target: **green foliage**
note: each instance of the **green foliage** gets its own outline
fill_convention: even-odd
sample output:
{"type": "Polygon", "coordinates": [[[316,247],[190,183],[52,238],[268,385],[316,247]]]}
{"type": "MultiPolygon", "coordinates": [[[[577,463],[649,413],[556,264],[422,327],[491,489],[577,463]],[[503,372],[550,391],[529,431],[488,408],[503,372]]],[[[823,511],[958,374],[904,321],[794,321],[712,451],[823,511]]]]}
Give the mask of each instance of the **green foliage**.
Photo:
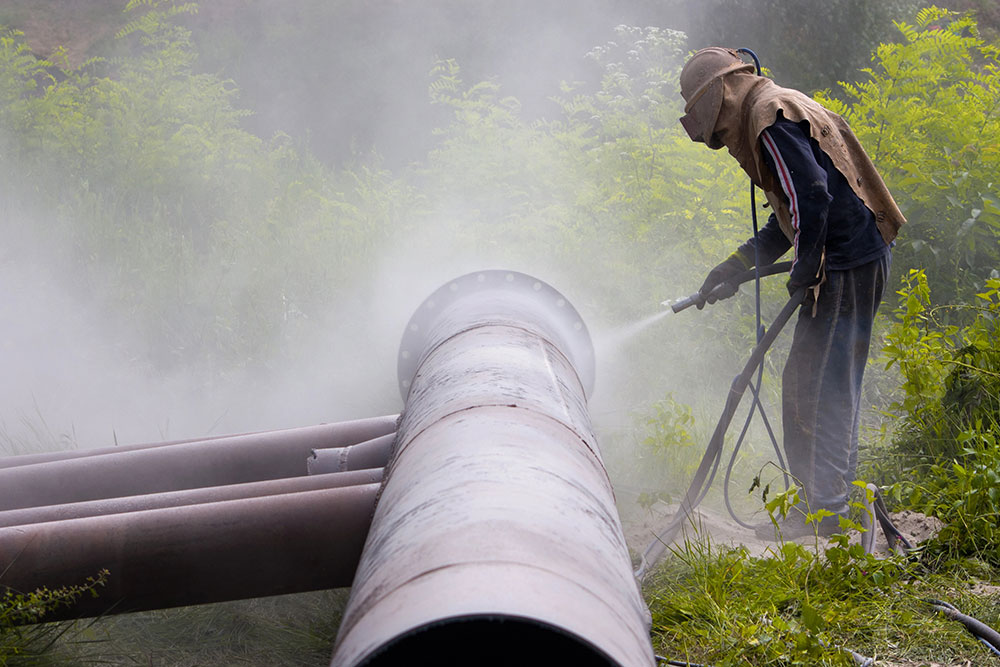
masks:
{"type": "MultiPolygon", "coordinates": [[[[619,41],[597,48],[588,55],[604,73],[593,91],[567,86],[559,102],[563,117],[549,122],[524,122],[517,99],[503,96],[499,84],[491,80],[466,87],[455,62],[442,62],[433,70],[432,101],[451,110],[452,122],[437,133],[441,140],[420,177],[433,185],[432,199],[457,201],[468,218],[459,233],[476,233],[480,245],[507,245],[522,252],[521,238],[545,241],[545,256],[571,266],[588,283],[613,284],[618,277],[627,283],[640,271],[654,280],[665,261],[664,254],[695,248],[717,247],[722,254],[722,241],[704,233],[708,227],[731,234],[739,226],[739,204],[745,202],[743,180],[736,177],[732,162],[690,143],[676,121],[680,108],[674,84],[683,57],[678,34],[653,28],[641,29],[618,27],[619,41]],[[622,265],[622,254],[641,253],[643,264],[622,265]],[[720,195],[731,199],[718,205],[720,195]]],[[[618,295],[607,299],[608,306],[623,305],[618,295]]]]}
{"type": "Polygon", "coordinates": [[[16,593],[8,589],[0,594],[0,665],[7,665],[10,660],[38,654],[48,650],[59,630],[53,626],[33,626],[49,612],[72,604],[83,595],[98,595],[97,589],[105,584],[109,575],[108,570],[103,570],[94,577],[90,577],[82,584],[53,589],[41,588],[29,593],[16,593]]]}
{"type": "Polygon", "coordinates": [[[1000,357],[1000,279],[990,279],[971,305],[932,307],[927,279],[923,272],[914,270],[905,278],[885,352],[889,363],[898,365],[904,378],[903,397],[892,406],[905,417],[892,442],[911,470],[908,480],[896,483],[892,494],[909,506],[941,518],[947,524],[936,540],[940,553],[950,557],[974,556],[996,564],[1000,563],[997,528],[1000,511],[1000,357]],[[938,317],[942,310],[965,321],[963,327],[942,324],[938,317]]]}
{"type": "Polygon", "coordinates": [[[846,117],[881,171],[908,220],[900,235],[896,261],[908,267],[924,266],[946,301],[963,297],[994,273],[1000,260],[1000,201],[996,194],[1000,169],[1000,48],[979,38],[975,19],[931,6],[918,12],[915,24],[896,23],[904,41],[878,45],[866,82],[840,84],[850,105],[822,95],[820,100],[846,117]]]}
{"type": "Polygon", "coordinates": [[[653,404],[644,414],[637,417],[636,421],[643,424],[639,445],[627,475],[631,483],[644,487],[637,497],[640,507],[649,508],[658,501],[671,502],[675,500],[667,490],[680,487],[693,471],[701,455],[701,449],[695,445],[700,439],[700,434],[695,431],[695,420],[691,407],[678,401],[669,393],[653,404]]]}
{"type": "Polygon", "coordinates": [[[694,418],[690,407],[677,402],[672,394],[668,395],[653,405],[651,413],[645,420],[645,424],[649,432],[642,443],[655,451],[662,451],[668,454],[677,448],[689,448],[695,443],[690,431],[694,425],[694,418]]]}
{"type": "Polygon", "coordinates": [[[684,58],[682,34],[651,28],[618,27],[618,40],[593,50],[589,55],[604,72],[600,89],[592,94],[578,94],[561,102],[566,132],[584,139],[575,149],[589,155],[589,178],[597,188],[587,208],[619,222],[631,242],[689,256],[693,250],[722,252],[722,243],[746,236],[746,185],[733,161],[720,152],[711,152],[689,140],[676,121],[683,113],[681,100],[676,91],[676,81],[684,58]]]}
{"type": "Polygon", "coordinates": [[[158,370],[197,363],[212,376],[294,351],[287,341],[308,322],[319,322],[362,266],[366,266],[411,202],[411,192],[374,163],[338,173],[326,168],[279,134],[266,141],[240,128],[247,112],[233,106],[237,91],[232,82],[195,71],[190,34],[176,20],[194,9],[190,3],[132,2],[127,11],[138,15],[119,32],[119,40],[133,42],[132,54],[109,61],[93,61],[70,71],[33,58],[18,33],[6,31],[0,39],[0,162],[11,212],[0,225],[14,247],[19,240],[27,254],[42,248],[74,276],[70,288],[84,298],[100,298],[99,308],[147,345],[131,354],[151,359],[158,370]]]}
{"type": "Polygon", "coordinates": [[[810,0],[665,0],[676,9],[678,27],[687,31],[692,48],[720,45],[732,47],[747,47],[755,51],[780,85],[796,88],[807,92],[835,85],[839,77],[849,76],[866,65],[873,45],[891,38],[893,31],[892,19],[910,13],[917,4],[916,0],[830,0],[820,3],[810,0]]]}
{"type": "Polygon", "coordinates": [[[865,553],[860,544],[850,544],[845,536],[836,536],[821,553],[791,541],[774,548],[762,558],[753,558],[743,549],[712,548],[711,544],[686,542],[656,572],[647,586],[649,606],[653,614],[653,640],[657,653],[698,663],[770,665],[854,665],[847,648],[865,655],[878,655],[892,643],[908,657],[942,659],[961,644],[975,650],[974,640],[962,635],[962,630],[926,613],[919,600],[923,584],[914,578],[918,566],[900,557],[881,559],[865,553]],[[943,633],[940,643],[954,642],[954,647],[927,656],[913,639],[926,633],[943,633]]]}
{"type": "Polygon", "coordinates": [[[900,305],[894,310],[895,321],[888,334],[884,352],[889,366],[897,365],[903,377],[902,397],[890,407],[905,418],[905,425],[896,444],[906,451],[935,459],[949,459],[959,451],[958,436],[972,428],[987,426],[1000,414],[1000,299],[1000,279],[987,279],[985,290],[976,295],[976,303],[965,305],[932,306],[927,277],[922,270],[912,270],[903,279],[903,286],[898,292],[900,305]],[[963,321],[964,327],[941,322],[942,315],[963,321]]]}
{"type": "Polygon", "coordinates": [[[902,399],[891,406],[894,410],[914,416],[934,405],[939,401],[943,391],[943,380],[948,370],[942,360],[948,352],[949,342],[958,332],[958,327],[948,326],[942,330],[933,319],[931,309],[930,290],[925,273],[921,270],[912,269],[902,279],[903,287],[896,292],[899,297],[897,306],[893,312],[895,322],[886,336],[886,342],[883,351],[887,359],[887,367],[897,366],[903,378],[902,399]]]}

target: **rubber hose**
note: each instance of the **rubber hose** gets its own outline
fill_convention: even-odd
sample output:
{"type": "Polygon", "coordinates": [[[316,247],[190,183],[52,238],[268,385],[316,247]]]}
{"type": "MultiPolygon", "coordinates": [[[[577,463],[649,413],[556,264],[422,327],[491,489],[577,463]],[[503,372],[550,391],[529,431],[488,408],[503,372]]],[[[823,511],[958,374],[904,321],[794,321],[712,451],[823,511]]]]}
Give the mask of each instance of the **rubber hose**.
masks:
{"type": "Polygon", "coordinates": [[[776,338],[792,315],[805,299],[806,287],[798,289],[786,304],[753,351],[743,370],[732,382],[723,412],[717,424],[705,454],[702,459],[678,511],[665,529],[655,537],[642,555],[642,562],[634,574],[641,581],[650,566],[658,560],[686,518],[704,496],[703,486],[710,469],[716,467],[721,457],[721,451],[726,433],[753,373],[776,338]]]}
{"type": "Polygon", "coordinates": [[[960,621],[973,635],[991,645],[995,652],[1000,650],[1000,634],[996,630],[975,618],[961,612],[951,604],[938,600],[926,600],[932,607],[941,612],[950,619],[960,621]]]}
{"type": "Polygon", "coordinates": [[[711,666],[684,661],[669,659],[663,656],[655,655],[654,657],[659,663],[673,667],[711,667],[711,666]]]}

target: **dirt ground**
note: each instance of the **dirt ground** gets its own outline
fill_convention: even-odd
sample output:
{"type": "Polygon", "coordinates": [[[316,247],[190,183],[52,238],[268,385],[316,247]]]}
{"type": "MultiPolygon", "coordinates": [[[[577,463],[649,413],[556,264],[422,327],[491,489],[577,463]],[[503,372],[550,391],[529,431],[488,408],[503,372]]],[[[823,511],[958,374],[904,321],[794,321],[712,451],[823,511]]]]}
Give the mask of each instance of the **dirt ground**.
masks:
{"type": "MultiPolygon", "coordinates": [[[[683,543],[685,539],[692,541],[705,541],[714,546],[744,546],[752,556],[766,556],[768,551],[776,547],[775,541],[759,539],[752,530],[741,527],[725,513],[700,506],[688,520],[673,544],[683,543]]],[[[625,534],[628,545],[635,553],[642,553],[646,548],[668,524],[679,507],[659,502],[649,510],[642,519],[625,526],[625,534]]],[[[914,546],[938,533],[942,525],[938,519],[915,512],[905,511],[891,514],[893,524],[914,546]]],[[[874,553],[886,554],[887,546],[884,534],[878,530],[874,553]]],[[[804,545],[814,545],[817,541],[809,536],[794,541],[804,545]]],[[[856,532],[850,535],[852,542],[860,540],[860,536],[856,532]]],[[[765,522],[767,517],[761,517],[757,522],[765,522]]],[[[823,547],[824,541],[820,540],[819,546],[823,547]]]]}
{"type": "MultiPolygon", "coordinates": [[[[673,543],[681,543],[686,539],[693,541],[707,541],[714,546],[744,546],[752,556],[764,557],[777,546],[775,542],[758,539],[753,531],[739,526],[726,513],[703,508],[698,508],[673,543]]],[[[679,506],[662,503],[653,507],[646,515],[645,519],[625,526],[626,541],[635,553],[642,553],[652,540],[656,539],[656,532],[665,529],[679,506]]],[[[900,532],[915,546],[936,534],[943,525],[939,519],[911,511],[890,514],[893,523],[900,532]]],[[[972,667],[974,662],[955,663],[891,662],[880,659],[877,664],[883,667],[972,667]]],[[[884,555],[887,551],[886,538],[879,529],[873,553],[884,555]]],[[[818,546],[821,550],[825,543],[822,539],[817,542],[815,538],[804,537],[794,541],[805,546],[818,546]]],[[[979,594],[997,596],[1000,592],[1000,587],[981,584],[979,594]]],[[[860,535],[856,532],[849,534],[852,543],[860,540],[860,535]]],[[[758,522],[767,520],[763,517],[758,522]]]]}

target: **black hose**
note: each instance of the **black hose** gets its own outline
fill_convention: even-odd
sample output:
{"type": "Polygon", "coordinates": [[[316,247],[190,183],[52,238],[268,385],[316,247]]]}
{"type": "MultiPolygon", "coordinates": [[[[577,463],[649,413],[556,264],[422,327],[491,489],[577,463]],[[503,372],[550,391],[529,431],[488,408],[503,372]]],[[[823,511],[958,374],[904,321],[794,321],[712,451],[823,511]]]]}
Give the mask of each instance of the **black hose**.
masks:
{"type": "Polygon", "coordinates": [[[981,637],[976,638],[991,652],[998,657],[1000,657],[1000,649],[998,649],[985,639],[981,637]]]}
{"type": "Polygon", "coordinates": [[[801,287],[791,297],[754,349],[742,371],[732,382],[722,414],[713,433],[711,440],[678,510],[666,528],[656,536],[643,553],[640,565],[634,574],[641,581],[650,566],[660,557],[683,523],[708,491],[705,481],[709,472],[717,469],[726,432],[754,372],[762,362],[765,355],[782,329],[805,298],[807,288],[801,287]]]}
{"type": "Polygon", "coordinates": [[[889,517],[889,513],[879,490],[875,486],[873,507],[877,519],[883,531],[886,536],[889,550],[893,550],[897,541],[901,542],[907,551],[911,551],[914,547],[906,537],[898,530],[889,517]]]}
{"type": "Polygon", "coordinates": [[[697,663],[690,663],[692,662],[669,659],[663,656],[655,655],[655,659],[661,664],[668,665],[674,667],[710,667],[710,666],[697,663]]]}
{"type": "Polygon", "coordinates": [[[729,494],[729,484],[736,459],[741,448],[753,417],[755,410],[759,412],[771,442],[784,478],[785,490],[789,489],[789,479],[785,462],[772,427],[761,402],[759,392],[762,382],[763,364],[758,369],[756,385],[752,382],[747,385],[753,396],[753,401],[740,434],[734,446],[726,472],[723,485],[724,502],[731,518],[742,527],[751,530],[755,527],[739,518],[732,506],[729,494]]]}
{"type": "Polygon", "coordinates": [[[1000,634],[996,630],[975,618],[962,613],[953,605],[944,601],[933,599],[928,599],[924,601],[929,604],[935,609],[941,612],[950,619],[961,622],[971,633],[986,644],[995,653],[1000,654],[1000,634]]]}
{"type": "Polygon", "coordinates": [[[843,649],[849,654],[857,667],[872,667],[875,665],[875,661],[872,657],[865,656],[857,652],[850,649],[843,649]]]}

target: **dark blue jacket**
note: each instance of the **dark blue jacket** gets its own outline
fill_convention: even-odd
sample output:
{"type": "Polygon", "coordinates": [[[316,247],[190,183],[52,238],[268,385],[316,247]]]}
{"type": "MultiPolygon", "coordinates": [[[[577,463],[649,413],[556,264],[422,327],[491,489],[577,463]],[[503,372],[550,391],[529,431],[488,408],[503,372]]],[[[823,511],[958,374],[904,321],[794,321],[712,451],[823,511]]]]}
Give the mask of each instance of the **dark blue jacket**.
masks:
{"type": "MultiPolygon", "coordinates": [[[[762,266],[773,263],[794,245],[795,251],[788,286],[790,292],[816,282],[825,249],[825,269],[844,270],[868,263],[889,251],[877,228],[874,215],[857,196],[829,158],[810,137],[808,128],[780,117],[761,134],[762,154],[767,165],[774,173],[788,200],[795,237],[790,242],[781,229],[773,213],[759,233],[759,262],[762,266]]],[[[751,237],[738,251],[749,263],[753,264],[755,240],[751,237]]]]}

